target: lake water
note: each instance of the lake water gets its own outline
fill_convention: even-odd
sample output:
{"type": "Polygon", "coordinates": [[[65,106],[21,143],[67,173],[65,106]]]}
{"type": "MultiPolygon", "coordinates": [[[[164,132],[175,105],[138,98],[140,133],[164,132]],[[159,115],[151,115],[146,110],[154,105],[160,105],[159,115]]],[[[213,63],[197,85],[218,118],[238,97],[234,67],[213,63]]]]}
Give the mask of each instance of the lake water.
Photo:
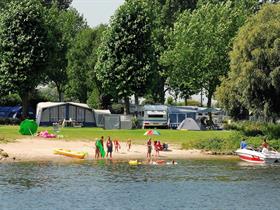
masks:
{"type": "Polygon", "coordinates": [[[156,165],[130,166],[125,162],[112,162],[108,161],[90,162],[55,163],[36,163],[32,162],[20,163],[0,163],[0,209],[7,210],[17,209],[22,210],[71,210],[76,209],[80,210],[89,209],[118,209],[122,210],[129,209],[221,209],[280,209],[279,203],[280,195],[280,165],[251,165],[244,162],[229,160],[184,160],[178,161],[178,165],[168,165],[160,166],[156,165]]]}

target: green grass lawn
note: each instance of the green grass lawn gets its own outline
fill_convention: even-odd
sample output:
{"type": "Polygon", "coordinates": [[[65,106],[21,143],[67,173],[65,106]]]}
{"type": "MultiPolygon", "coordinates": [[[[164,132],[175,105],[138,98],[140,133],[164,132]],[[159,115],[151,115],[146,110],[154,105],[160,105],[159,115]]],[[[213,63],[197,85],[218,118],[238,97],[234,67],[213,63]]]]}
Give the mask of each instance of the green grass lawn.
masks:
{"type": "MultiPolygon", "coordinates": [[[[121,141],[127,141],[127,139],[132,139],[132,142],[136,144],[144,144],[149,137],[143,135],[146,130],[139,129],[135,130],[106,130],[99,128],[62,128],[58,134],[63,135],[63,139],[71,141],[78,140],[83,140],[92,141],[96,138],[102,136],[106,138],[109,136],[113,139],[117,138],[121,141]]],[[[179,144],[185,143],[190,140],[195,141],[210,139],[215,138],[228,138],[233,133],[230,131],[188,131],[172,130],[164,129],[159,131],[161,135],[159,136],[151,136],[153,140],[159,140],[163,143],[164,142],[170,143],[179,144]]],[[[20,135],[18,131],[20,126],[0,126],[0,141],[7,140],[26,138],[26,136],[20,135]]],[[[39,131],[47,130],[53,133],[52,127],[39,127],[39,131]]]]}

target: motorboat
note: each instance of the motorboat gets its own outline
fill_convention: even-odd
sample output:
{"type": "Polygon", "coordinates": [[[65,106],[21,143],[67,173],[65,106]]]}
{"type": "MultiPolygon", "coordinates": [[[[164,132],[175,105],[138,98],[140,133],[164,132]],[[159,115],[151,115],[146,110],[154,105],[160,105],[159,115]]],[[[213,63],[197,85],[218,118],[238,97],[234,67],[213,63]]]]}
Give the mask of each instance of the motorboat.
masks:
{"type": "Polygon", "coordinates": [[[239,156],[241,160],[253,163],[280,163],[280,153],[275,151],[271,151],[266,148],[263,148],[262,151],[255,150],[252,148],[246,148],[242,149],[238,149],[235,151],[238,156],[239,156]]]}

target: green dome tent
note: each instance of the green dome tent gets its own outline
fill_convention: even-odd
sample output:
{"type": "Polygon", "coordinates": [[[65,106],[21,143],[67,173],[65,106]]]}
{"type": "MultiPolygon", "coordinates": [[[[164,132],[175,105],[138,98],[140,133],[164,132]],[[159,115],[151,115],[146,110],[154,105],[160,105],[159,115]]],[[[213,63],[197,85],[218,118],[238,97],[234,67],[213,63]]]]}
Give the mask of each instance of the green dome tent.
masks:
{"type": "Polygon", "coordinates": [[[25,119],[25,120],[21,122],[20,127],[20,128],[19,132],[23,135],[32,135],[37,132],[37,130],[38,126],[34,120],[25,119]]]}

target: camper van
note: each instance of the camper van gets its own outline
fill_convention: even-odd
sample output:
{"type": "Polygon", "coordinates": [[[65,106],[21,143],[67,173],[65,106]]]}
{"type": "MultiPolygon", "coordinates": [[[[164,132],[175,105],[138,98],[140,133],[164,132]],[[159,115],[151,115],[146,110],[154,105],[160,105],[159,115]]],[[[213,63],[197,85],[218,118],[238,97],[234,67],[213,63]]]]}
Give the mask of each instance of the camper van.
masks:
{"type": "Polygon", "coordinates": [[[142,123],[143,123],[142,127],[145,128],[151,127],[162,128],[166,128],[167,126],[168,121],[167,106],[163,105],[145,105],[143,109],[142,116],[142,123]]]}

